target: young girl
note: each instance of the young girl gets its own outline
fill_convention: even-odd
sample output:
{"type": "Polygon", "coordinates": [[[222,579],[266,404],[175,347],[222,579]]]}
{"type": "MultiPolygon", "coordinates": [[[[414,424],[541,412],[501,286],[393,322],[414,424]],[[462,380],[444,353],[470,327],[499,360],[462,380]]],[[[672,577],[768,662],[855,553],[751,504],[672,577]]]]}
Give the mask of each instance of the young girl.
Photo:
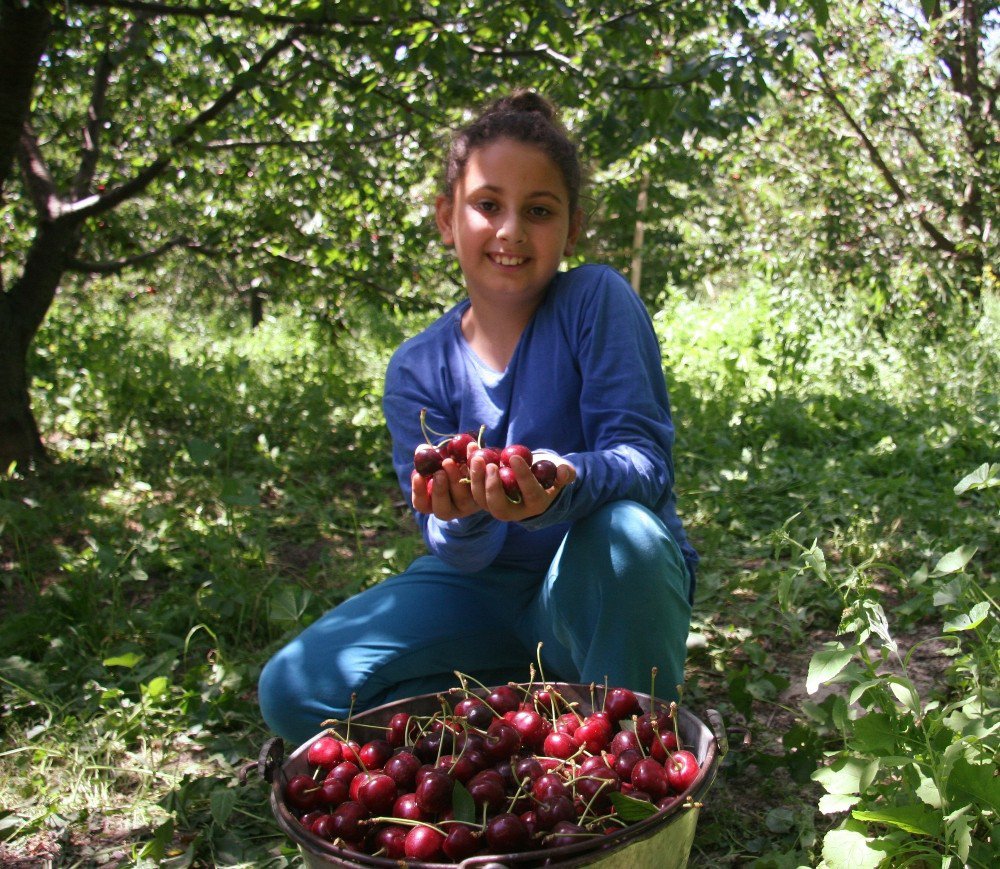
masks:
{"type": "Polygon", "coordinates": [[[576,149],[547,100],[524,90],[499,100],[453,139],[435,215],[443,243],[454,248],[469,296],[396,351],[388,367],[383,401],[399,483],[414,508],[428,551],[405,570],[332,609],[268,662],[259,681],[260,706],[271,730],[301,742],[318,733],[325,718],[345,718],[355,695],[354,711],[457,685],[456,670],[490,685],[526,680],[539,648],[545,679],[649,689],[652,667],[658,667],[656,694],[668,698],[682,682],[697,555],[688,542],[674,508],[672,448],[674,433],[658,344],[647,312],[627,282],[611,268],[589,265],[559,272],[562,258],[572,252],[581,228],[581,167],[576,149]],[[557,463],[556,481],[544,489],[520,456],[510,460],[522,496],[516,504],[507,497],[496,466],[472,456],[467,470],[449,458],[429,481],[413,470],[414,448],[424,441],[422,410],[429,430],[449,434],[484,430],[483,443],[497,447],[519,443],[557,463]]]}

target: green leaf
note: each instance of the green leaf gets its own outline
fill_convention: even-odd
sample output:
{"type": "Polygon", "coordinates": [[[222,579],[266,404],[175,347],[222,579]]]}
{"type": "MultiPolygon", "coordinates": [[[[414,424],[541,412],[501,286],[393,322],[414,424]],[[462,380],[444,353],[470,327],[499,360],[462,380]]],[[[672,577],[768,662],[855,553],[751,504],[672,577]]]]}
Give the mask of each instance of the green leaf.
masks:
{"type": "Polygon", "coordinates": [[[192,462],[196,464],[203,464],[208,462],[216,456],[219,452],[219,448],[216,444],[197,438],[192,438],[185,445],[188,454],[192,462]]]}
{"type": "Polygon", "coordinates": [[[167,677],[163,676],[158,676],[142,686],[142,692],[147,698],[154,699],[161,697],[167,692],[169,685],[169,681],[167,677]]]}
{"type": "Polygon", "coordinates": [[[174,822],[171,817],[155,829],[152,839],[143,845],[138,854],[139,859],[147,859],[159,862],[164,856],[173,838],[174,828],[174,822]]]}
{"type": "Polygon", "coordinates": [[[829,869],[875,869],[885,858],[885,852],[872,846],[872,840],[861,833],[850,830],[832,830],[824,836],[822,853],[825,865],[829,869]]]}
{"type": "Polygon", "coordinates": [[[831,794],[858,794],[863,792],[873,780],[879,768],[879,759],[868,759],[857,757],[843,757],[836,760],[828,766],[816,770],[811,776],[812,780],[817,781],[831,794]]]}
{"type": "Polygon", "coordinates": [[[972,803],[982,810],[989,810],[996,814],[1000,813],[1000,779],[992,765],[982,764],[971,764],[963,757],[956,760],[948,777],[946,787],[949,803],[953,805],[972,803]]]}
{"type": "Polygon", "coordinates": [[[977,551],[977,547],[969,546],[963,546],[943,556],[937,563],[931,574],[932,577],[943,576],[961,571],[977,551]]]}
{"type": "Polygon", "coordinates": [[[632,822],[639,821],[656,814],[658,810],[652,803],[630,797],[618,791],[610,793],[610,799],[619,817],[626,822],[632,822]]]}
{"type": "Polygon", "coordinates": [[[782,807],[769,810],[765,818],[765,824],[768,830],[774,833],[781,834],[787,833],[793,829],[795,825],[795,813],[790,809],[782,807]]]}
{"type": "Polygon", "coordinates": [[[213,789],[210,796],[210,809],[214,821],[221,826],[226,825],[232,813],[238,798],[238,794],[234,788],[224,786],[213,789]]]}
{"type": "Polygon", "coordinates": [[[872,712],[857,719],[853,725],[853,735],[850,744],[857,752],[884,755],[893,754],[897,749],[898,737],[895,726],[896,721],[895,716],[886,713],[872,712]]]}
{"type": "Polygon", "coordinates": [[[814,11],[817,24],[821,26],[826,25],[829,19],[829,14],[827,0],[810,0],[810,5],[814,11]]]}
{"type": "Polygon", "coordinates": [[[460,782],[456,781],[454,785],[452,801],[454,817],[457,821],[472,823],[476,823],[476,810],[475,803],[468,789],[460,782]]]}
{"type": "Polygon", "coordinates": [[[825,794],[818,800],[818,807],[820,811],[825,814],[833,814],[850,810],[855,805],[862,799],[860,795],[836,794],[825,794]]]}
{"type": "Polygon", "coordinates": [[[259,506],[260,498],[255,486],[246,481],[242,482],[232,479],[227,479],[223,484],[220,500],[228,506],[259,506]]]}
{"type": "Polygon", "coordinates": [[[963,613],[945,622],[943,630],[946,632],[954,632],[972,630],[979,626],[986,618],[989,614],[990,610],[990,605],[988,601],[981,601],[974,606],[968,613],[963,613]]]}
{"type": "Polygon", "coordinates": [[[891,676],[885,678],[890,690],[902,706],[915,716],[919,716],[921,709],[919,696],[914,685],[908,680],[898,677],[891,676]]]}
{"type": "Polygon", "coordinates": [[[141,654],[133,652],[107,658],[102,661],[102,664],[107,667],[122,667],[128,669],[134,668],[137,664],[143,660],[145,656],[141,654]]]}
{"type": "Polygon", "coordinates": [[[844,669],[851,660],[854,654],[854,649],[845,649],[841,647],[818,652],[814,655],[810,662],[807,678],[807,693],[812,694],[816,692],[821,685],[832,680],[844,669]]]}
{"type": "Polygon", "coordinates": [[[861,821],[886,825],[895,827],[910,833],[931,836],[939,836],[941,831],[941,815],[923,806],[912,806],[886,807],[882,809],[869,811],[857,810],[851,812],[854,818],[861,821]]]}
{"type": "Polygon", "coordinates": [[[971,489],[981,489],[1000,486],[1000,463],[991,465],[985,463],[965,477],[955,486],[954,491],[957,496],[971,489]]]}

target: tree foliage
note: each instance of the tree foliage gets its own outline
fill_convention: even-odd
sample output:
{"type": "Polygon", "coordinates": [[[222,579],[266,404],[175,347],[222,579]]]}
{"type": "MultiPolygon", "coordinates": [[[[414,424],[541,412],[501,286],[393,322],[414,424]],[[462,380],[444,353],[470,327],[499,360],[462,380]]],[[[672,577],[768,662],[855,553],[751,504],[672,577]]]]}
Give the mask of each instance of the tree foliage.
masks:
{"type": "Polygon", "coordinates": [[[679,143],[687,130],[736,127],[754,93],[739,83],[760,73],[729,55],[726,24],[708,3],[526,3],[515,8],[461,2],[253,4],[241,7],[99,0],[66,4],[5,1],[0,26],[4,39],[19,47],[15,66],[35,82],[32,108],[4,119],[3,136],[17,138],[21,183],[3,187],[6,226],[2,322],[13,338],[13,355],[0,359],[11,410],[0,430],[0,461],[42,456],[28,401],[24,361],[33,338],[66,274],[93,275],[143,267],[181,251],[200,257],[204,291],[217,293],[220,284],[260,300],[289,294],[310,299],[333,321],[353,302],[401,305],[442,284],[443,260],[428,250],[428,213],[445,128],[461,119],[463,110],[513,85],[537,86],[562,104],[598,164],[626,158],[652,139],[679,143]],[[26,15],[41,37],[40,50],[23,38],[26,15]]]}
{"type": "Polygon", "coordinates": [[[973,299],[996,284],[998,193],[1000,182],[1000,119],[996,103],[1000,80],[998,45],[1000,18],[996,2],[926,3],[909,7],[868,0],[855,4],[831,4],[826,13],[787,5],[781,15],[757,17],[742,34],[753,41],[755,53],[771,52],[776,61],[768,70],[769,95],[754,121],[724,143],[704,141],[699,144],[703,183],[682,185],[679,195],[687,206],[688,221],[671,220],[660,230],[678,238],[683,267],[673,278],[682,285],[706,279],[718,286],[749,271],[767,276],[796,275],[866,290],[875,311],[939,308],[960,299],[973,299]]]}

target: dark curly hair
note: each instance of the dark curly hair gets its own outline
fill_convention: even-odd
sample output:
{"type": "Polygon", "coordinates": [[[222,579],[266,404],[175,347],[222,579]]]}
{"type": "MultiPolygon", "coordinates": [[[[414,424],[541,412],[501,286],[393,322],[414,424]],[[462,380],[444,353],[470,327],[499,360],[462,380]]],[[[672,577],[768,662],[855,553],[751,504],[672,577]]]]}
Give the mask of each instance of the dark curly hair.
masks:
{"type": "Polygon", "coordinates": [[[455,185],[461,177],[471,154],[475,149],[505,138],[539,147],[560,169],[569,193],[570,213],[575,212],[579,206],[584,174],[577,146],[560,120],[558,110],[552,102],[532,90],[519,89],[489,105],[477,119],[457,132],[453,137],[446,161],[443,191],[448,198],[453,197],[455,185]]]}

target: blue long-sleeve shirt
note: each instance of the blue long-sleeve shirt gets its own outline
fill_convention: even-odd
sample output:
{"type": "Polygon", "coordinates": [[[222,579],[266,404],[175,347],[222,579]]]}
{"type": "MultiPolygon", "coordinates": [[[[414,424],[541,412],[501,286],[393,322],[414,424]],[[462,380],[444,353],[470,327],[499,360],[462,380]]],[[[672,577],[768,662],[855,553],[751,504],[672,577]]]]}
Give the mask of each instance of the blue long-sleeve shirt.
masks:
{"type": "Polygon", "coordinates": [[[571,523],[610,501],[628,499],[643,504],[661,517],[682,549],[693,581],[698,556],[688,541],[675,508],[673,454],[674,430],[658,344],[648,312],[623,276],[607,266],[587,265],[557,274],[524,332],[504,373],[490,369],[472,351],[461,333],[461,319],[470,302],[461,302],[395,352],[387,369],[383,405],[393,444],[393,462],[403,493],[409,501],[414,448],[424,441],[419,414],[425,407],[427,427],[439,433],[476,432],[485,424],[484,444],[501,447],[514,443],[559,454],[576,468],[577,478],[542,515],[520,522],[500,522],[484,512],[450,521],[415,513],[429,551],[449,564],[471,573],[495,564],[545,572],[571,523]]]}

